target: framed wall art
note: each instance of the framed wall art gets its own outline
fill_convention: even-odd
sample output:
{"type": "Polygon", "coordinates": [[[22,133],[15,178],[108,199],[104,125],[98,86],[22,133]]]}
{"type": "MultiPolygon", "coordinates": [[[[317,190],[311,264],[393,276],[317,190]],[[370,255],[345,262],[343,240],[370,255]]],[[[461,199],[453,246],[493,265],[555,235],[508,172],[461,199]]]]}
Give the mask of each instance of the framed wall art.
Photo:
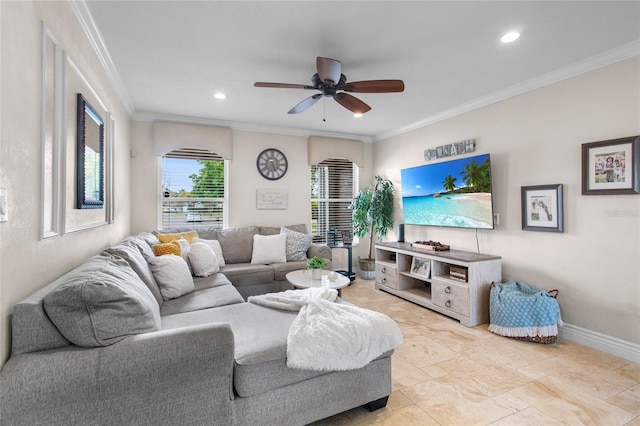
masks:
{"type": "Polygon", "coordinates": [[[582,195],[640,194],[640,136],[623,138],[582,144],[582,195]]]}
{"type": "Polygon", "coordinates": [[[529,231],[556,232],[563,232],[563,184],[528,186],[521,187],[522,219],[522,229],[529,231]]]}

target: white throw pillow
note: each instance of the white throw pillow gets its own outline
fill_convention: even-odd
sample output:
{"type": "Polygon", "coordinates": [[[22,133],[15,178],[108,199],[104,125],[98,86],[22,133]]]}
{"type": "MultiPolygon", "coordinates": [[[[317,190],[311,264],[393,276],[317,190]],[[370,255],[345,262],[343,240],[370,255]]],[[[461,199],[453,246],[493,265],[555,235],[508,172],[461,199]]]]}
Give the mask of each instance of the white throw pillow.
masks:
{"type": "Polygon", "coordinates": [[[286,234],[280,234],[265,236],[257,234],[253,236],[253,248],[251,264],[264,264],[283,263],[287,261],[286,256],[286,234]]]}
{"type": "Polygon", "coordinates": [[[177,240],[176,240],[180,246],[181,251],[181,255],[187,264],[189,268],[190,274],[193,275],[193,271],[190,262],[189,258],[189,254],[191,246],[189,242],[183,237],[177,240]]]}
{"type": "Polygon", "coordinates": [[[221,246],[218,240],[208,240],[197,237],[193,239],[193,243],[199,242],[208,244],[213,250],[217,258],[218,264],[220,268],[225,267],[226,265],[221,246]]]}
{"type": "Polygon", "coordinates": [[[189,255],[189,259],[195,276],[206,277],[218,272],[220,269],[216,255],[213,250],[208,244],[201,242],[195,242],[191,245],[191,249],[189,255]]]}
{"type": "Polygon", "coordinates": [[[183,258],[172,254],[170,254],[147,259],[160,290],[161,294],[164,300],[173,299],[194,291],[195,287],[191,274],[187,265],[183,258]]]}

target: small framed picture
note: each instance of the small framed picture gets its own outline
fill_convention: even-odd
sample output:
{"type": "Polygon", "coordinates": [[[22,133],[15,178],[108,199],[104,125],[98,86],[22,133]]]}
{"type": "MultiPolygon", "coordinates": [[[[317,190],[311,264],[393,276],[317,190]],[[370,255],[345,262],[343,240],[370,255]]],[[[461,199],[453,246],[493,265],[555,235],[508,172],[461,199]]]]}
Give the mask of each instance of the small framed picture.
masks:
{"type": "Polygon", "coordinates": [[[343,244],[346,245],[352,245],[353,241],[353,235],[351,230],[341,230],[341,235],[343,244]]]}
{"type": "Polygon", "coordinates": [[[418,276],[425,279],[429,279],[430,277],[431,267],[430,260],[425,258],[413,257],[411,268],[411,274],[418,276]]]}
{"type": "Polygon", "coordinates": [[[625,138],[582,144],[582,195],[603,195],[626,194],[640,194],[640,136],[634,136],[625,138]]]}
{"type": "Polygon", "coordinates": [[[563,184],[554,184],[552,185],[547,185],[529,186],[521,187],[522,219],[522,229],[529,231],[556,232],[563,232],[563,184]]]}

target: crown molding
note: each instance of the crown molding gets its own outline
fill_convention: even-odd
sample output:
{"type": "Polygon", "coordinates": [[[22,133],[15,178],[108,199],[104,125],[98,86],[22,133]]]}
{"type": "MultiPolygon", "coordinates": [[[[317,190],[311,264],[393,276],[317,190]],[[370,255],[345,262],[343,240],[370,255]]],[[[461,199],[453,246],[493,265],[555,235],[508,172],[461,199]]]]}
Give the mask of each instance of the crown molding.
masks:
{"type": "Polygon", "coordinates": [[[71,10],[80,24],[85,33],[89,42],[97,56],[106,73],[129,116],[132,116],[135,112],[135,107],[123,83],[111,58],[107,48],[88,8],[85,0],[78,1],[74,0],[68,0],[67,2],[71,10]]]}
{"type": "Polygon", "coordinates": [[[373,143],[373,137],[354,134],[326,132],[304,129],[280,127],[257,125],[248,123],[227,121],[204,118],[148,112],[141,111],[133,114],[132,118],[134,121],[147,122],[161,121],[188,124],[192,124],[232,128],[232,130],[283,135],[304,137],[315,136],[343,139],[355,139],[367,143],[373,143]]]}
{"type": "Polygon", "coordinates": [[[475,110],[543,87],[604,67],[633,57],[640,56],[640,39],[603,53],[572,64],[556,70],[471,101],[433,115],[415,123],[387,132],[374,136],[372,142],[378,142],[396,136],[475,110]]]}
{"type": "Polygon", "coordinates": [[[640,55],[640,40],[636,40],[619,47],[507,88],[462,104],[403,127],[373,136],[323,132],[301,129],[257,125],[248,123],[228,122],[210,119],[158,114],[146,112],[137,112],[110,56],[100,33],[96,26],[85,0],[67,0],[70,8],[78,20],[114,88],[130,117],[134,120],[143,121],[170,121],[186,123],[223,126],[246,131],[297,136],[319,136],[339,138],[357,139],[367,143],[374,143],[418,129],[528,92],[640,55]]]}

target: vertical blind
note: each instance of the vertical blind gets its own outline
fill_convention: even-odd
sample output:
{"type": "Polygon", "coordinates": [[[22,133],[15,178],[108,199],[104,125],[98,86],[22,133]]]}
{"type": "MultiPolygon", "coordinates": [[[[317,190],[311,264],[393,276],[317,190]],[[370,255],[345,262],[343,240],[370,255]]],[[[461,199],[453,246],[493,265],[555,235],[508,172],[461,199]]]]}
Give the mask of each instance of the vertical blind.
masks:
{"type": "Polygon", "coordinates": [[[358,166],[346,159],[328,159],[311,166],[311,191],[312,231],[314,238],[314,242],[327,242],[327,231],[332,228],[337,231],[337,242],[341,242],[341,231],[352,231],[352,212],[348,208],[352,201],[358,186],[358,166]]]}
{"type": "Polygon", "coordinates": [[[203,149],[186,148],[169,152],[162,157],[162,203],[161,207],[162,229],[177,228],[190,228],[195,229],[207,227],[223,228],[223,223],[227,206],[225,174],[225,162],[221,156],[203,149]]]}

